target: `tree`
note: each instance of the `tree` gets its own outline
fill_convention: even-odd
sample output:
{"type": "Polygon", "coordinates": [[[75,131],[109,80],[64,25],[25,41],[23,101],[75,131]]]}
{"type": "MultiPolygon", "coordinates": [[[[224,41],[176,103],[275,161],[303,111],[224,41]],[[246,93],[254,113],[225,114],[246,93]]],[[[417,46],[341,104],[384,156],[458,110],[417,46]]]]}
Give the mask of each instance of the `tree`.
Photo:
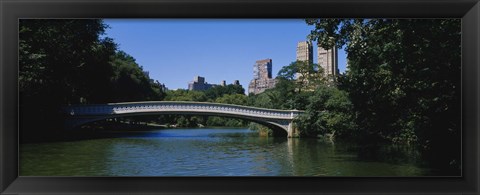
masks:
{"type": "Polygon", "coordinates": [[[308,100],[307,99],[314,90],[297,90],[300,88],[306,89],[314,86],[315,80],[309,82],[306,78],[305,83],[311,84],[307,87],[301,82],[297,82],[294,78],[295,71],[292,70],[295,68],[294,62],[288,66],[283,67],[280,71],[279,75],[276,79],[276,84],[274,88],[268,89],[262,93],[256,95],[252,94],[248,95],[247,104],[251,106],[267,108],[276,109],[290,109],[305,110],[308,100]]]}
{"type": "Polygon", "coordinates": [[[122,51],[118,51],[114,56],[112,62],[113,72],[113,76],[111,79],[112,90],[111,101],[114,102],[140,101],[157,100],[162,100],[165,95],[160,83],[149,78],[149,74],[145,72],[141,66],[136,63],[135,59],[131,56],[122,51]]]}
{"type": "Polygon", "coordinates": [[[336,88],[322,85],[318,87],[312,95],[308,99],[308,104],[306,107],[305,114],[299,117],[297,123],[302,136],[313,137],[322,136],[329,134],[342,138],[354,137],[356,133],[355,130],[355,124],[353,123],[351,111],[352,109],[352,104],[348,98],[347,93],[336,88]]]}
{"type": "Polygon", "coordinates": [[[295,81],[297,92],[310,91],[314,89],[319,85],[326,82],[323,75],[323,69],[316,64],[303,61],[296,61],[286,66],[282,67],[278,74],[278,77],[284,79],[284,80],[295,81]]]}
{"type": "Polygon", "coordinates": [[[435,161],[445,165],[449,170],[458,171],[460,159],[460,113],[461,39],[461,21],[456,19],[307,19],[307,23],[316,27],[309,36],[313,40],[317,40],[322,47],[330,47],[335,45],[341,49],[344,45],[348,56],[348,71],[339,84],[340,88],[347,91],[355,112],[355,120],[365,141],[370,142],[387,141],[395,143],[414,144],[422,146],[435,161]],[[442,156],[433,155],[441,151],[442,156]]]}
{"type": "Polygon", "coordinates": [[[218,98],[214,101],[217,103],[231,104],[238,105],[246,105],[247,101],[247,97],[245,95],[241,94],[226,94],[221,97],[218,98]]]}
{"type": "Polygon", "coordinates": [[[223,86],[217,86],[207,89],[205,92],[206,97],[207,97],[210,102],[214,102],[217,98],[221,97],[226,94],[244,94],[245,92],[244,88],[240,85],[236,85],[230,84],[231,85],[223,86]]]}
{"type": "Polygon", "coordinates": [[[30,138],[39,139],[53,139],[59,135],[63,126],[61,113],[63,105],[82,103],[107,103],[110,92],[110,84],[109,80],[112,74],[110,63],[110,57],[114,54],[116,47],[115,43],[109,38],[101,38],[105,31],[106,26],[101,20],[91,19],[80,20],[52,19],[47,20],[37,19],[20,19],[19,24],[19,95],[20,117],[21,122],[20,129],[22,142],[30,138]],[[48,131],[37,131],[39,127],[48,131]]]}
{"type": "Polygon", "coordinates": [[[265,108],[271,108],[269,109],[277,108],[278,106],[273,104],[272,100],[271,102],[271,97],[267,94],[271,93],[268,90],[264,92],[256,95],[254,95],[252,94],[248,96],[248,103],[247,103],[249,106],[265,108]]]}
{"type": "Polygon", "coordinates": [[[167,92],[166,95],[165,100],[168,101],[194,101],[203,102],[207,101],[207,98],[204,92],[198,91],[192,91],[181,89],[177,89],[179,90],[172,90],[167,92]]]}
{"type": "Polygon", "coordinates": [[[154,100],[162,100],[164,96],[161,84],[149,78],[148,74],[136,63],[134,58],[121,51],[116,52],[116,44],[109,37],[102,37],[107,27],[102,20],[94,19],[21,19],[19,27],[19,84],[21,117],[22,123],[21,127],[22,138],[29,137],[37,138],[43,136],[49,138],[62,134],[63,120],[62,110],[64,106],[72,104],[89,104],[125,101],[154,100]],[[38,132],[42,135],[36,135],[38,127],[45,129],[55,129],[50,132],[38,132]]]}
{"type": "Polygon", "coordinates": [[[109,63],[111,54],[113,55],[116,47],[112,40],[108,38],[99,38],[104,32],[106,27],[101,20],[51,20],[21,19],[19,27],[19,77],[21,100],[21,104],[42,104],[46,106],[71,104],[88,101],[94,103],[105,102],[109,92],[109,84],[108,80],[112,73],[111,67],[109,63]]]}

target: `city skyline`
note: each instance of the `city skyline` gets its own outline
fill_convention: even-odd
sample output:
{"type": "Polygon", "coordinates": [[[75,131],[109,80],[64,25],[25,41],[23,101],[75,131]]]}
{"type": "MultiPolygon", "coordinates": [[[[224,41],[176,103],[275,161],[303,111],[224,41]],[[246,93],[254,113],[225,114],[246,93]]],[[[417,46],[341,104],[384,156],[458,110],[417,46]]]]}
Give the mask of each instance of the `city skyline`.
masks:
{"type": "MultiPolygon", "coordinates": [[[[313,27],[308,25],[301,19],[221,19],[104,19],[105,23],[110,27],[106,31],[105,36],[113,39],[118,45],[118,49],[124,51],[134,57],[137,63],[150,73],[151,78],[165,84],[168,89],[188,89],[188,83],[196,76],[200,75],[206,78],[212,83],[220,83],[224,80],[231,82],[238,79],[241,85],[246,89],[252,78],[252,67],[256,60],[269,58],[276,62],[271,73],[274,79],[281,68],[296,60],[296,50],[298,42],[307,40],[307,35],[313,27]]],[[[339,66],[340,72],[344,72],[346,63],[345,52],[341,49],[339,53],[339,66]]]]}

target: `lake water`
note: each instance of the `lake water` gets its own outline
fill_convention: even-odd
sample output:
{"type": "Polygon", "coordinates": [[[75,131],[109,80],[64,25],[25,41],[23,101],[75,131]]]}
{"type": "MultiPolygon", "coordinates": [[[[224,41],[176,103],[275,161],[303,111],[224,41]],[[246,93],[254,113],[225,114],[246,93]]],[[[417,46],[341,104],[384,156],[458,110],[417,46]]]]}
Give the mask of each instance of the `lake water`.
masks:
{"type": "Polygon", "coordinates": [[[406,151],[402,149],[387,147],[377,148],[373,151],[366,151],[347,143],[329,142],[315,139],[275,138],[258,137],[258,133],[247,129],[209,128],[197,129],[166,129],[144,132],[116,133],[114,137],[76,141],[46,143],[24,144],[20,145],[20,176],[27,176],[419,176],[430,175],[432,171],[421,167],[422,162],[418,158],[415,151],[406,151]]]}

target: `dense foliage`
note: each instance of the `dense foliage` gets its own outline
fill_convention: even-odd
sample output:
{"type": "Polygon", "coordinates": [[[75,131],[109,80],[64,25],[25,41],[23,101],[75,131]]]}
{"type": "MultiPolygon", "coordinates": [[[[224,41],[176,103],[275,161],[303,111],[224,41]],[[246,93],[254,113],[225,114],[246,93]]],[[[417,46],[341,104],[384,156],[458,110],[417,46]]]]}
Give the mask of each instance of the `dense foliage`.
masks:
{"type": "Polygon", "coordinates": [[[120,51],[115,54],[111,64],[113,69],[113,74],[110,79],[111,85],[111,92],[110,96],[109,101],[114,102],[143,101],[162,100],[165,95],[162,86],[159,82],[149,78],[148,73],[144,71],[142,67],[136,63],[135,59],[131,56],[122,51],[120,51]]]}
{"type": "Polygon", "coordinates": [[[306,107],[305,114],[298,118],[297,123],[299,129],[304,136],[315,137],[329,135],[333,138],[333,136],[343,138],[348,138],[356,134],[355,124],[353,122],[351,113],[352,109],[352,104],[348,98],[347,93],[334,87],[322,86],[318,86],[315,91],[307,100],[308,103],[306,107]]]}
{"type": "Polygon", "coordinates": [[[461,87],[460,83],[461,71],[461,32],[460,19],[308,19],[307,23],[316,27],[309,36],[313,40],[317,40],[321,46],[330,47],[334,45],[345,48],[348,55],[348,68],[346,74],[339,79],[339,88],[347,92],[352,105],[354,120],[358,128],[355,134],[363,143],[389,142],[403,144],[419,145],[427,151],[426,155],[435,156],[436,160],[451,168],[455,171],[460,168],[460,107],[461,87]],[[440,151],[442,155],[434,155],[440,151]]]}
{"type": "Polygon", "coordinates": [[[163,92],[158,81],[154,82],[135,61],[135,59],[124,52],[116,50],[116,44],[110,38],[100,38],[107,27],[99,20],[20,20],[19,48],[19,80],[22,103],[30,103],[52,105],[63,105],[83,103],[104,103],[108,102],[162,99],[163,92]]]}
{"type": "MultiPolygon", "coordinates": [[[[69,104],[100,103],[123,101],[152,100],[160,100],[164,97],[158,81],[154,83],[130,55],[116,50],[116,45],[111,38],[101,38],[107,28],[101,20],[92,19],[78,20],[57,20],[21,19],[19,27],[19,85],[21,116],[21,133],[33,136],[37,133],[27,131],[41,127],[53,131],[61,129],[59,120],[62,120],[61,111],[62,107],[69,104]]],[[[48,132],[44,132],[40,135],[51,136],[48,132]]]]}
{"type": "Polygon", "coordinates": [[[323,69],[316,64],[303,61],[295,61],[288,65],[281,68],[278,74],[278,78],[280,78],[291,81],[295,81],[293,83],[295,87],[296,92],[312,91],[321,84],[325,84],[326,82],[323,69]]]}
{"type": "Polygon", "coordinates": [[[100,20],[20,20],[19,31],[19,89],[22,104],[42,104],[45,106],[78,103],[86,99],[90,102],[105,102],[108,96],[109,80],[112,70],[110,63],[110,56],[115,55],[115,45],[111,39],[101,39],[100,36],[104,32],[105,26],[100,20]]]}

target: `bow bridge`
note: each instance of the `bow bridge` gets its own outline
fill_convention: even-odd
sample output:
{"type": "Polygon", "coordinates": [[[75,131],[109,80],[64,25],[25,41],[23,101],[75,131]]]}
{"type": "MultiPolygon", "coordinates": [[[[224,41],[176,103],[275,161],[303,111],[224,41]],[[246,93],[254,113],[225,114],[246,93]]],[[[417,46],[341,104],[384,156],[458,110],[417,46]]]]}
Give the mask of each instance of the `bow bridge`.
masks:
{"type": "Polygon", "coordinates": [[[67,116],[65,124],[67,129],[72,129],[91,122],[112,118],[127,116],[141,115],[170,114],[204,115],[211,116],[222,116],[243,119],[255,122],[266,126],[272,129],[276,134],[280,133],[292,138],[296,133],[293,124],[293,119],[304,112],[296,110],[281,110],[260,108],[227,104],[200,102],[163,101],[152,101],[150,102],[131,102],[87,105],[74,105],[66,107],[64,111],[67,116]]]}

